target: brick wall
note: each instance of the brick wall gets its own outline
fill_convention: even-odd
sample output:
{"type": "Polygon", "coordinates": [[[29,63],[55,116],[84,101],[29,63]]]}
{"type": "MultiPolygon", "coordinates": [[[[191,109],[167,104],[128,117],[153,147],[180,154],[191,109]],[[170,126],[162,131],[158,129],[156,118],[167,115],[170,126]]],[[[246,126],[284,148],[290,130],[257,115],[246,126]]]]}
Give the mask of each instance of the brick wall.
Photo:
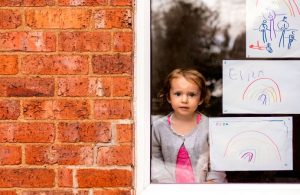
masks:
{"type": "Polygon", "coordinates": [[[133,194],[133,111],[132,107],[133,87],[133,0],[0,0],[0,195],[57,195],[79,194],[84,195],[128,195],[133,194]]]}

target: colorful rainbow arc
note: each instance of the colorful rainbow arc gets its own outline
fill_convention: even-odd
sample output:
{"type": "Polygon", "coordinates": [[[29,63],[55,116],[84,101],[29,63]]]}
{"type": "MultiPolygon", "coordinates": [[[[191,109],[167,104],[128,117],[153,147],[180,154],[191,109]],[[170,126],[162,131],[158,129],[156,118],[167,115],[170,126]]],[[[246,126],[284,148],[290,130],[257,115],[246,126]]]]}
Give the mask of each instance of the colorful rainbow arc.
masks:
{"type": "Polygon", "coordinates": [[[245,100],[246,98],[246,97],[250,96],[250,99],[253,95],[260,95],[259,97],[263,96],[261,95],[267,96],[269,93],[269,96],[273,98],[271,99],[275,102],[281,102],[281,93],[278,85],[273,79],[269,78],[260,78],[251,82],[246,88],[243,94],[242,99],[245,100]],[[266,81],[271,81],[271,84],[266,85],[266,81]],[[258,90],[256,89],[255,88],[256,85],[260,87],[259,88],[258,90]],[[255,90],[257,91],[254,91],[255,90]]]}
{"type": "MultiPolygon", "coordinates": [[[[294,8],[296,9],[299,15],[300,15],[300,10],[298,5],[296,1],[294,0],[293,0],[293,4],[292,4],[291,0],[281,0],[281,1],[285,4],[291,15],[292,16],[296,17],[295,16],[295,12],[294,8]],[[294,6],[292,5],[294,4],[294,6]]],[[[260,6],[259,5],[259,0],[257,0],[256,3],[256,7],[260,6]]],[[[277,1],[278,5],[280,2],[279,2],[280,0],[278,0],[277,1]]]]}
{"type": "Polygon", "coordinates": [[[251,133],[253,133],[261,135],[268,140],[268,143],[272,145],[276,154],[277,154],[279,160],[281,161],[282,157],[281,159],[281,153],[280,155],[279,149],[275,142],[266,134],[259,131],[253,130],[248,130],[250,131],[246,131],[239,133],[231,138],[228,143],[225,150],[224,155],[224,157],[226,157],[229,150],[230,150],[230,146],[234,141],[236,139],[240,136],[244,134],[251,133]]]}

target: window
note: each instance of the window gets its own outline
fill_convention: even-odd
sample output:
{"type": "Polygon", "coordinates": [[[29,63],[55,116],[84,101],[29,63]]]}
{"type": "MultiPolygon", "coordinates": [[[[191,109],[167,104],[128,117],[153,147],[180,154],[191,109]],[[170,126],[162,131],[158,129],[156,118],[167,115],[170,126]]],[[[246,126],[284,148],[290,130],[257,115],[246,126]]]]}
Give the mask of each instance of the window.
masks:
{"type": "Polygon", "coordinates": [[[150,61],[150,6],[150,2],[146,1],[136,1],[136,42],[135,75],[135,102],[136,146],[135,144],[136,152],[136,161],[135,165],[136,175],[135,182],[136,180],[136,191],[138,195],[170,194],[174,195],[185,194],[192,195],[197,194],[218,194],[223,193],[238,194],[263,193],[267,195],[270,194],[282,194],[284,193],[297,195],[300,191],[300,186],[297,184],[285,184],[275,185],[259,184],[255,185],[243,184],[203,184],[197,185],[155,184],[150,183],[150,116],[152,112],[150,106],[151,98],[150,84],[151,80],[150,75],[151,70],[150,61]]]}

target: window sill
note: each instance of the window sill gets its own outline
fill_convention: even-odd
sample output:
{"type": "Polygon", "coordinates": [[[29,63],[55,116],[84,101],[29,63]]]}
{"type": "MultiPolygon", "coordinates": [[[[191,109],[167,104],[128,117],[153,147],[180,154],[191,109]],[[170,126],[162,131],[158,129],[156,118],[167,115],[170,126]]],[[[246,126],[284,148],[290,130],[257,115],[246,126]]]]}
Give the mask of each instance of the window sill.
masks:
{"type": "Polygon", "coordinates": [[[203,194],[212,195],[216,194],[218,195],[222,194],[239,195],[251,195],[256,194],[271,195],[275,195],[279,194],[281,195],[285,194],[292,195],[299,195],[300,189],[300,184],[198,184],[200,185],[194,184],[183,184],[179,185],[173,184],[151,184],[142,191],[141,195],[157,195],[161,194],[184,195],[182,194],[195,195],[203,194]]]}

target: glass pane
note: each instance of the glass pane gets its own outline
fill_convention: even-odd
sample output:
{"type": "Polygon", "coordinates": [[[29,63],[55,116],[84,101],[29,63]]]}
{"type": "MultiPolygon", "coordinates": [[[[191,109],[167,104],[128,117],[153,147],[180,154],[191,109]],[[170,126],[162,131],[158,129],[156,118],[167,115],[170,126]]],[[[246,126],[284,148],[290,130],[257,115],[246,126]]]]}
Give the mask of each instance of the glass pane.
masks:
{"type": "MultiPolygon", "coordinates": [[[[246,60],[246,0],[228,0],[224,1],[210,0],[152,0],[151,5],[151,109],[152,121],[159,117],[170,113],[172,110],[169,104],[162,104],[158,95],[163,85],[164,80],[171,71],[176,68],[192,68],[196,69],[203,74],[206,79],[207,85],[211,92],[211,99],[209,105],[201,112],[209,117],[224,116],[275,116],[273,115],[236,115],[222,114],[222,60],[246,60]]],[[[297,130],[300,126],[300,115],[288,115],[293,117],[293,171],[230,171],[226,172],[228,183],[298,183],[300,180],[300,145],[296,140],[300,139],[300,134],[297,130]]]]}

